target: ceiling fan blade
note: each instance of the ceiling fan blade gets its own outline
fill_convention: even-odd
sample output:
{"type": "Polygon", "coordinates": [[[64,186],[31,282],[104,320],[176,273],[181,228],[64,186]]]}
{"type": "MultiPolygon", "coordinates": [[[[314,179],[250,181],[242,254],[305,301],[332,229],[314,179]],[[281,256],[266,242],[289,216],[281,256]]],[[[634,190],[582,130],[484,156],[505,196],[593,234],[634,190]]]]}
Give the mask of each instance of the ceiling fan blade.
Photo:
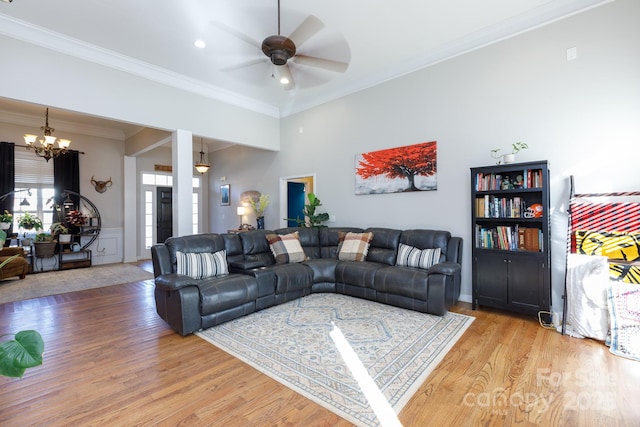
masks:
{"type": "Polygon", "coordinates": [[[261,48],[262,43],[243,33],[231,27],[230,27],[223,23],[218,21],[212,21],[212,24],[218,27],[224,31],[230,34],[252,46],[255,47],[261,48]]]}
{"type": "Polygon", "coordinates": [[[320,68],[333,72],[344,73],[347,69],[350,63],[311,56],[301,55],[295,55],[292,59],[296,64],[320,68]]]}
{"type": "Polygon", "coordinates": [[[295,82],[292,75],[291,71],[288,65],[286,64],[282,66],[276,66],[278,78],[278,80],[282,86],[286,90],[292,90],[295,86],[295,82]],[[281,82],[284,77],[289,82],[285,84],[281,82]]]}
{"type": "Polygon", "coordinates": [[[295,44],[298,48],[303,45],[306,41],[323,29],[325,25],[317,18],[313,15],[309,15],[289,36],[289,37],[295,44]]]}
{"type": "Polygon", "coordinates": [[[249,60],[233,65],[221,68],[220,67],[220,71],[231,71],[251,66],[262,63],[264,63],[268,62],[268,58],[258,58],[250,60],[249,60]]]}

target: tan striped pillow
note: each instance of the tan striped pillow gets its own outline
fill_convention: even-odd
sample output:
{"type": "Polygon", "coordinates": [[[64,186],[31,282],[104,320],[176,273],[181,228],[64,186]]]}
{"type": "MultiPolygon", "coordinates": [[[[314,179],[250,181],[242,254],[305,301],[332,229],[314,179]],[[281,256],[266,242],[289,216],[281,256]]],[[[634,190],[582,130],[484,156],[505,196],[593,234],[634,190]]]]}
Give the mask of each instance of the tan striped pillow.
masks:
{"type": "Polygon", "coordinates": [[[345,261],[365,261],[373,235],[373,232],[359,233],[347,232],[349,233],[339,232],[339,236],[338,259],[345,261]]]}

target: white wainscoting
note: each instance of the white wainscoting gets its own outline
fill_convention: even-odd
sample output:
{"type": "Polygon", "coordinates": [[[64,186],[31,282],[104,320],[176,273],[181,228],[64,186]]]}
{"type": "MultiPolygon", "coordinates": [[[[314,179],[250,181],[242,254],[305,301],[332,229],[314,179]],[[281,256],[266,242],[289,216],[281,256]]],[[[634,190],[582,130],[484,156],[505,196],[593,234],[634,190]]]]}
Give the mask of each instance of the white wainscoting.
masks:
{"type": "Polygon", "coordinates": [[[98,237],[88,249],[92,249],[92,265],[118,263],[123,262],[123,228],[102,228],[98,237]]]}

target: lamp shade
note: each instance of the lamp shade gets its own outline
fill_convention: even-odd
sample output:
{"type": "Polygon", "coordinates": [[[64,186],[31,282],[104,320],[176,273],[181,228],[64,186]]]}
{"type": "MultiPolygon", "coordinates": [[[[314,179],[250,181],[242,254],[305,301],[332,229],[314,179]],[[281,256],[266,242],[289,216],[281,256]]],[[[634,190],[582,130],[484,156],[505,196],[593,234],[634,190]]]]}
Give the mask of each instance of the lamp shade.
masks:
{"type": "Polygon", "coordinates": [[[238,207],[237,208],[237,215],[241,216],[245,215],[245,207],[241,206],[240,206],[238,207]]]}

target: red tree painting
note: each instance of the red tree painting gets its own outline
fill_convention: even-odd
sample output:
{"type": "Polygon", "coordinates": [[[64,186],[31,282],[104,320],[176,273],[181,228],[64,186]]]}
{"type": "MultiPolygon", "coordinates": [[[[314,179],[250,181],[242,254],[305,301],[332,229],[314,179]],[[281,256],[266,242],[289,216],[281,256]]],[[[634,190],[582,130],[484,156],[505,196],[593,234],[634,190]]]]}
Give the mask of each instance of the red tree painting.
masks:
{"type": "Polygon", "coordinates": [[[365,153],[356,156],[356,194],[365,194],[399,192],[433,190],[437,189],[437,169],[436,165],[437,145],[435,141],[365,153]]]}

